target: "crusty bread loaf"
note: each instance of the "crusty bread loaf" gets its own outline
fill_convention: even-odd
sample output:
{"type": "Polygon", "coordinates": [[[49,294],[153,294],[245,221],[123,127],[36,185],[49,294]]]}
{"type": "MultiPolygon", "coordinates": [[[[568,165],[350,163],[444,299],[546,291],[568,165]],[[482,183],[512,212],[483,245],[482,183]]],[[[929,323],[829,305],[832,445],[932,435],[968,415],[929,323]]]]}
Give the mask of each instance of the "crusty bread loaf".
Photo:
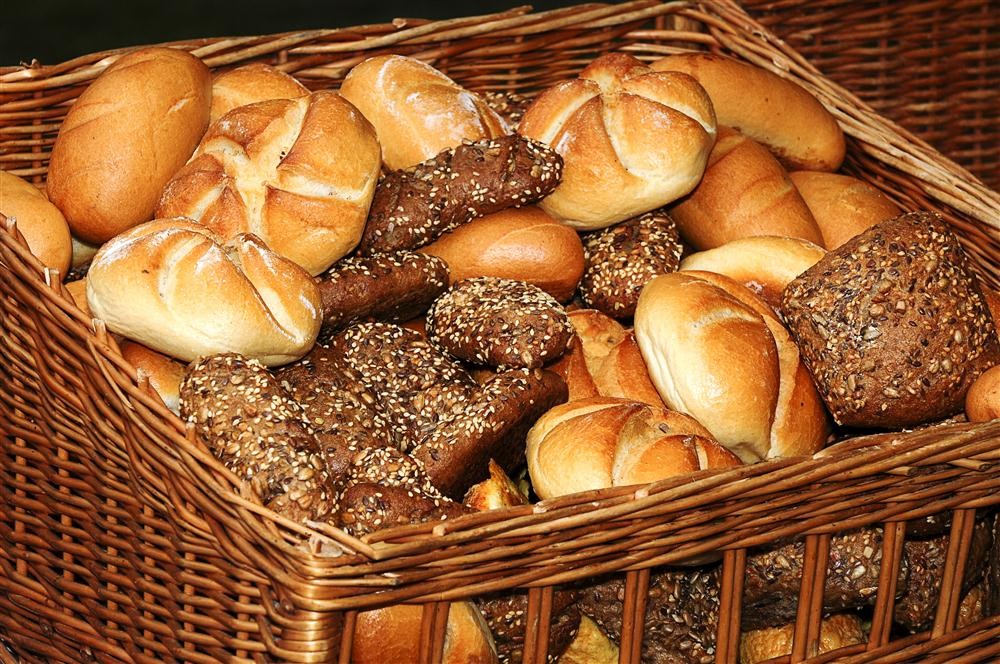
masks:
{"type": "MultiPolygon", "coordinates": [[[[754,664],[790,654],[792,650],[792,642],[794,630],[794,623],[783,626],[746,631],[741,634],[740,647],[740,664],[754,664]]],[[[818,654],[853,645],[864,643],[866,639],[861,620],[857,615],[844,613],[830,616],[821,621],[818,654]]]]}
{"type": "Polygon", "coordinates": [[[318,274],[355,247],[360,239],[379,174],[379,147],[372,127],[353,106],[334,92],[324,91],[290,100],[264,101],[234,109],[211,126],[189,162],[167,184],[157,206],[158,218],[185,217],[197,220],[227,240],[241,233],[255,233],[271,250],[303,267],[312,275],[318,274]]]}
{"type": "Polygon", "coordinates": [[[704,87],[712,101],[719,124],[736,128],[764,145],[790,168],[829,171],[837,171],[843,160],[846,150],[843,134],[836,120],[813,95],[800,86],[766,70],[719,55],[704,53],[686,53],[667,56],[651,64],[654,71],[680,71],[693,76],[704,87]]]}
{"type": "Polygon", "coordinates": [[[966,396],[965,403],[965,412],[969,421],[986,421],[1000,417],[1000,365],[991,368],[979,376],[971,386],[966,396]]]}
{"type": "Polygon", "coordinates": [[[455,148],[463,142],[494,138],[509,133],[506,123],[475,94],[463,88],[438,70],[413,58],[397,55],[379,55],[361,62],[348,73],[340,88],[341,94],[358,108],[375,127],[387,167],[394,170],[408,168],[433,157],[446,148],[455,148]]]}
{"type": "MultiPolygon", "coordinates": [[[[350,661],[354,664],[413,664],[421,647],[422,606],[416,605],[394,605],[384,608],[360,612],[358,616],[350,661]]],[[[467,601],[450,603],[441,664],[498,664],[492,636],[478,608],[472,603],[467,601]]]]}
{"type": "Polygon", "coordinates": [[[569,300],[575,291],[584,269],[584,252],[579,236],[575,231],[559,223],[535,205],[518,208],[511,208],[478,218],[438,238],[435,242],[420,249],[421,252],[437,256],[447,262],[452,284],[467,278],[485,276],[522,280],[539,287],[561,302],[569,300]]]}
{"type": "Polygon", "coordinates": [[[711,152],[704,176],[694,191],[670,208],[670,212],[684,238],[697,249],[709,249],[743,237],[763,235],[796,237],[821,246],[823,241],[821,233],[809,209],[780,164],[763,146],[735,130],[720,125],[717,141],[711,152]]]}
{"type": "Polygon", "coordinates": [[[175,413],[179,413],[179,397],[180,385],[185,373],[185,365],[165,355],[133,341],[125,341],[119,345],[122,357],[140,372],[148,378],[150,384],[161,398],[166,406],[175,413]]]}
{"type": "Polygon", "coordinates": [[[826,253],[824,249],[810,242],[796,238],[769,236],[755,236],[731,241],[718,247],[689,255],[681,262],[680,269],[684,271],[706,271],[724,275],[745,286],[772,307],[777,308],[780,303],[781,294],[788,283],[819,261],[826,253]]]}
{"type": "Polygon", "coordinates": [[[16,176],[0,170],[0,214],[15,220],[19,231],[24,237],[30,250],[45,266],[59,271],[60,277],[65,277],[71,265],[72,245],[69,228],[63,215],[55,205],[48,201],[44,193],[32,184],[16,176]]]}
{"type": "Polygon", "coordinates": [[[219,118],[235,108],[257,102],[275,99],[291,99],[309,94],[309,90],[290,75],[264,63],[254,63],[224,72],[215,77],[212,86],[212,95],[210,111],[210,122],[213,123],[219,118]]]}
{"type": "Polygon", "coordinates": [[[596,59],[582,71],[579,78],[556,85],[541,94],[523,116],[518,132],[552,146],[566,161],[561,185],[539,205],[554,217],[578,229],[593,230],[654,210],[688,193],[699,181],[715,137],[716,121],[708,95],[694,80],[684,74],[655,72],[631,56],[615,52],[596,59]]]}
{"type": "Polygon", "coordinates": [[[874,186],[850,176],[816,171],[792,171],[789,176],[810,210],[821,232],[825,248],[831,250],[879,222],[898,216],[901,212],[900,208],[874,186]]]}
{"type": "Polygon", "coordinates": [[[48,198],[62,211],[74,235],[89,243],[99,244],[140,223],[150,220],[163,187],[192,154],[208,124],[211,89],[211,72],[199,59],[182,50],[156,47],[142,49],[123,55],[94,81],[71,107],[62,124],[51,155],[47,183],[48,198]]]}
{"type": "Polygon", "coordinates": [[[749,290],[729,278],[714,273],[689,271],[663,275],[648,283],[640,298],[635,317],[635,334],[653,382],[667,406],[693,416],[724,445],[747,462],[770,458],[812,454],[822,447],[829,432],[828,418],[810,377],[789,334],[772,310],[749,290]]]}
{"type": "Polygon", "coordinates": [[[94,316],[107,322],[108,329],[171,356],[186,361],[221,352],[237,352],[268,365],[284,364],[302,356],[312,347],[320,329],[320,298],[316,284],[300,267],[276,255],[252,235],[239,235],[225,243],[208,228],[187,219],[153,221],[125,232],[104,245],[94,259],[87,277],[87,299],[94,316]]]}

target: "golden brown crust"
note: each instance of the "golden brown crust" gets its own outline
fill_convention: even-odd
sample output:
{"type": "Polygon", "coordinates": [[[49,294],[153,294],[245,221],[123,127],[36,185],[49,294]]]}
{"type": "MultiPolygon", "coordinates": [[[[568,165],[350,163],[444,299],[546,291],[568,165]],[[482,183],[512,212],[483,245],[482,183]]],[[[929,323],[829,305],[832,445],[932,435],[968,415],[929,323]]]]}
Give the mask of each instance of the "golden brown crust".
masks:
{"type": "Polygon", "coordinates": [[[123,358],[139,371],[145,374],[150,384],[160,396],[166,406],[175,413],[179,412],[179,395],[180,385],[185,373],[185,365],[165,355],[140,344],[130,341],[124,341],[119,347],[123,358]]]}
{"type": "MultiPolygon", "coordinates": [[[[419,652],[421,640],[422,607],[418,605],[396,605],[384,608],[358,613],[351,659],[352,664],[411,664],[414,660],[414,654],[419,652]]],[[[443,664],[498,664],[493,640],[482,616],[474,604],[470,602],[451,602],[446,631],[443,664]]]]}
{"type": "Polygon", "coordinates": [[[852,177],[840,174],[812,171],[792,171],[789,176],[809,208],[823,236],[823,246],[829,250],[835,249],[848,240],[880,222],[897,216],[902,212],[898,206],[872,185],[852,177]]]}
{"type": "Polygon", "coordinates": [[[18,230],[24,237],[30,250],[47,267],[59,271],[60,278],[64,278],[71,267],[72,245],[69,227],[63,215],[56,206],[49,202],[44,193],[32,184],[16,176],[0,170],[0,214],[16,221],[18,230]]]}
{"type": "Polygon", "coordinates": [[[991,368],[979,376],[970,387],[965,400],[965,412],[970,422],[979,422],[1000,418],[1000,365],[991,368]]]}
{"type": "Polygon", "coordinates": [[[229,70],[216,76],[212,85],[212,96],[210,114],[210,123],[214,123],[219,118],[235,108],[257,102],[275,99],[291,99],[309,94],[309,90],[290,75],[264,63],[254,63],[229,70]]]}
{"type": "MultiPolygon", "coordinates": [[[[740,647],[740,664],[754,664],[791,653],[794,624],[748,631],[741,634],[740,647]]],[[[864,643],[867,638],[860,618],[853,614],[837,614],[822,619],[818,654],[853,645],[864,643]]]]}

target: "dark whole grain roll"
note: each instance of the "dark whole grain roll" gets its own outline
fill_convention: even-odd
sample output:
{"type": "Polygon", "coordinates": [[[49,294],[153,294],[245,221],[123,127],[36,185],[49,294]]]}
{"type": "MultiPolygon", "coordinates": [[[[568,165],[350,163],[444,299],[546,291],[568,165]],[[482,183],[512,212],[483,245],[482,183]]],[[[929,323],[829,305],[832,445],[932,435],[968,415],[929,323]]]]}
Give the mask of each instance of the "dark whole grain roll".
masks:
{"type": "Polygon", "coordinates": [[[788,285],[782,295],[781,311],[826,404],[838,424],[858,427],[901,428],[945,418],[960,411],[968,389],[982,372],[1000,361],[1000,342],[982,291],[958,240],[938,214],[917,211],[878,224],[830,253],[788,285]]]}
{"type": "Polygon", "coordinates": [[[489,91],[479,94],[483,101],[511,127],[516,127],[531,103],[531,99],[516,93],[500,91],[489,91]]]}
{"type": "Polygon", "coordinates": [[[447,287],[449,281],[447,264],[437,257],[411,252],[397,252],[389,254],[377,254],[370,256],[355,256],[337,262],[329,271],[317,278],[322,304],[323,325],[321,334],[325,339],[338,330],[360,321],[375,320],[390,322],[406,321],[422,314],[447,287]]]}
{"type": "MultiPolygon", "coordinates": [[[[521,664],[523,655],[528,600],[527,591],[518,589],[488,595],[476,601],[493,635],[500,664],[521,664]]],[[[577,603],[577,592],[558,590],[553,593],[547,662],[556,662],[572,641],[579,628],[581,613],[577,603]]]]}
{"type": "Polygon", "coordinates": [[[620,319],[633,317],[641,290],[647,281],[658,275],[673,272],[678,269],[683,248],[676,225],[664,210],[656,210],[602,230],[587,234],[583,238],[586,266],[579,288],[580,295],[586,304],[609,316],[620,319]]]}
{"type": "Polygon", "coordinates": [[[555,299],[540,289],[524,282],[490,277],[478,277],[460,281],[434,302],[427,314],[426,323],[429,340],[455,357],[474,364],[503,368],[534,368],[559,358],[567,349],[575,333],[565,311],[555,299]]]}
{"type": "Polygon", "coordinates": [[[260,362],[231,353],[226,353],[199,359],[188,368],[180,388],[180,417],[194,425],[199,438],[228,469],[247,483],[259,497],[262,504],[279,514],[297,522],[330,520],[336,509],[336,490],[315,436],[300,406],[260,362]]]}

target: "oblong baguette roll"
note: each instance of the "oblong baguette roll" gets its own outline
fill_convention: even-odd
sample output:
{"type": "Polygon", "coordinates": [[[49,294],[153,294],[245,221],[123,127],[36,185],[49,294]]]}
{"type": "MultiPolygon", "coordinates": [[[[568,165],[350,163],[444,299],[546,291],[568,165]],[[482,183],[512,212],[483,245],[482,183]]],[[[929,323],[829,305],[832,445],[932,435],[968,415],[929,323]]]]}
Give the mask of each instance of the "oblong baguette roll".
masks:
{"type": "Polygon", "coordinates": [[[692,192],[669,209],[683,237],[698,249],[710,249],[743,237],[766,235],[797,237],[819,245],[823,242],[822,235],[808,207],[777,160],[761,145],[733,129],[719,126],[717,141],[710,154],[704,177],[692,192]]]}
{"type": "Polygon", "coordinates": [[[584,253],[581,240],[575,231],[557,222],[538,207],[526,206],[519,208],[512,208],[478,218],[442,236],[418,251],[442,258],[448,265],[451,284],[472,277],[486,276],[522,280],[541,288],[561,302],[565,302],[573,296],[584,270],[584,253]]]}
{"type": "Polygon", "coordinates": [[[220,74],[213,80],[210,114],[211,124],[234,108],[258,102],[275,99],[292,99],[309,94],[309,90],[290,75],[263,63],[253,63],[220,74]]]}
{"type": "Polygon", "coordinates": [[[0,171],[0,214],[16,220],[18,229],[25,239],[31,252],[47,267],[58,270],[61,277],[65,276],[71,265],[72,243],[69,228],[63,214],[48,200],[43,192],[29,182],[4,171],[0,171]]]}
{"type": "Polygon", "coordinates": [[[848,240],[880,222],[898,216],[901,212],[900,208],[874,186],[850,176],[814,171],[792,171],[789,176],[809,208],[822,234],[824,247],[829,250],[835,249],[848,240]]]}
{"type": "Polygon", "coordinates": [[[211,75],[209,69],[196,57],[178,49],[156,47],[141,49],[122,56],[95,80],[71,107],[62,124],[51,155],[47,184],[48,197],[64,214],[74,235],[91,244],[99,244],[140,223],[150,220],[163,187],[191,155],[207,127],[211,95],[211,75]]]}
{"type": "Polygon", "coordinates": [[[87,300],[94,317],[105,320],[108,329],[172,357],[186,361],[223,352],[235,352],[269,365],[280,365],[300,358],[313,346],[320,328],[320,294],[314,282],[301,268],[273,253],[253,235],[239,235],[226,244],[208,228],[184,218],[151,221],[120,235],[104,245],[94,258],[87,277],[87,300]]]}
{"type": "Polygon", "coordinates": [[[400,55],[380,55],[365,60],[351,70],[341,85],[340,93],[358,108],[375,127],[382,150],[382,157],[387,167],[394,170],[405,169],[432,158],[445,149],[457,147],[465,140],[474,141],[498,137],[509,133],[504,121],[477,95],[465,89],[441,72],[418,60],[400,55]]]}
{"type": "Polygon", "coordinates": [[[807,90],[766,70],[719,55],[700,53],[685,53],[665,57],[650,65],[656,71],[680,71],[693,76],[706,90],[712,101],[719,124],[736,128],[765,146],[790,168],[824,171],[836,171],[843,161],[846,149],[843,133],[834,116],[807,90]]]}

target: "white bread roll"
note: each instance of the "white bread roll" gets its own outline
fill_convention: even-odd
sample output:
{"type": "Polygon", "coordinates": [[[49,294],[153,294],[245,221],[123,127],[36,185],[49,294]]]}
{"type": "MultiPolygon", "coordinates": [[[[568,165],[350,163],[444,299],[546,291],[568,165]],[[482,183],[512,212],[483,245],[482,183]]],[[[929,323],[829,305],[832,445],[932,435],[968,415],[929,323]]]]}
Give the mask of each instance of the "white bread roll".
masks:
{"type": "Polygon", "coordinates": [[[745,286],[774,309],[780,305],[780,294],[789,282],[818,262],[827,253],[824,249],[810,242],[796,238],[763,236],[755,236],[732,241],[716,248],[692,254],[682,261],[680,271],[706,271],[724,275],[745,286]]]}
{"type": "Polygon", "coordinates": [[[809,209],[781,165],[764,147],[734,130],[720,126],[717,141],[711,152],[703,179],[689,195],[670,208],[670,213],[683,237],[698,250],[710,249],[743,237],[766,235],[797,237],[819,245],[823,242],[821,233],[809,209]]]}
{"type": "Polygon", "coordinates": [[[773,311],[745,287],[719,274],[691,271],[662,275],[649,282],[643,290],[635,316],[636,337],[653,382],[668,407],[691,415],[707,428],[720,442],[746,462],[772,458],[813,454],[823,446],[830,430],[829,419],[818,393],[792,339],[773,311]]]}
{"type": "Polygon", "coordinates": [[[700,179],[715,138],[716,120],[709,97],[697,82],[683,74],[655,72],[631,56],[613,52],[594,61],[582,71],[579,78],[556,85],[539,96],[523,116],[518,132],[552,146],[565,160],[562,182],[540,205],[546,212],[576,229],[589,230],[602,228],[658,208],[690,192],[700,179]]]}
{"type": "Polygon", "coordinates": [[[43,192],[29,182],[7,172],[0,171],[0,214],[15,220],[19,231],[24,237],[32,253],[46,266],[59,271],[62,278],[70,268],[72,252],[72,243],[69,228],[65,219],[59,209],[48,200],[43,192]]]}
{"type": "Polygon", "coordinates": [[[94,316],[104,320],[110,330],[177,359],[189,362],[201,356],[234,351],[270,366],[284,364],[299,358],[312,348],[320,329],[320,294],[314,281],[301,268],[275,254],[252,235],[238,235],[226,243],[205,226],[185,219],[165,219],[141,225],[107,242],[94,258],[87,277],[87,300],[94,316]]]}
{"type": "Polygon", "coordinates": [[[464,140],[473,141],[498,137],[509,133],[504,121],[477,95],[465,89],[436,69],[415,59],[398,55],[379,55],[361,62],[348,73],[340,88],[341,94],[358,108],[375,127],[387,167],[394,170],[407,168],[432,158],[444,149],[456,147],[464,140]]]}
{"type": "MultiPolygon", "coordinates": [[[[778,627],[747,631],[741,634],[740,647],[740,664],[754,664],[791,654],[794,631],[794,623],[778,627]]],[[[852,614],[836,614],[821,620],[818,654],[866,642],[867,638],[860,618],[852,614]]]]}
{"type": "Polygon", "coordinates": [[[571,299],[584,272],[584,252],[582,242],[575,231],[559,223],[535,205],[518,208],[511,208],[475,219],[442,236],[418,251],[440,257],[448,264],[451,284],[466,278],[486,276],[521,280],[539,287],[561,302],[571,299]]]}
{"type": "Polygon", "coordinates": [[[593,397],[563,404],[550,409],[534,425],[527,435],[527,461],[533,489],[543,499],[589,490],[646,483],[707,468],[720,468],[740,465],[739,459],[716,442],[708,431],[692,418],[679,413],[637,402],[607,397],[593,397]]]}
{"type": "MultiPolygon", "coordinates": [[[[411,664],[417,660],[417,654],[420,650],[422,607],[415,605],[394,605],[384,608],[360,612],[357,617],[351,660],[352,664],[411,664]]],[[[470,601],[450,603],[441,664],[497,664],[498,659],[491,633],[479,609],[470,601]]]]}
{"type": "Polygon", "coordinates": [[[793,171],[788,175],[809,208],[822,234],[824,247],[828,250],[835,249],[848,240],[880,222],[900,215],[903,211],[879,190],[868,183],[846,175],[814,171],[793,171]]]}
{"type": "Polygon", "coordinates": [[[993,419],[1000,418],[1000,364],[987,370],[978,377],[967,392],[965,402],[965,412],[969,421],[976,422],[988,421],[993,419]]]}
{"type": "Polygon", "coordinates": [[[236,108],[211,126],[189,162],[168,183],[157,206],[157,218],[186,217],[199,221],[227,240],[241,233],[254,233],[271,249],[316,275],[353,249],[359,242],[379,174],[379,146],[371,126],[352,105],[334,92],[322,91],[292,100],[270,100],[236,108]]]}
{"type": "Polygon", "coordinates": [[[149,382],[168,408],[174,412],[179,414],[179,397],[180,385],[185,373],[185,365],[161,353],[155,351],[141,344],[126,340],[120,344],[120,350],[123,358],[148,378],[149,382]]]}
{"type": "Polygon", "coordinates": [[[763,144],[789,168],[828,171],[838,170],[844,158],[846,149],[843,133],[833,115],[810,93],[802,87],[761,68],[720,55],[701,53],[686,53],[667,56],[651,64],[655,71],[680,71],[693,76],[707,91],[712,101],[719,124],[736,128],[746,135],[763,144]]]}
{"type": "Polygon", "coordinates": [[[224,72],[215,77],[212,86],[212,95],[210,111],[210,124],[235,108],[257,102],[275,99],[292,99],[309,94],[309,90],[290,75],[263,63],[254,63],[224,72]]]}
{"type": "Polygon", "coordinates": [[[150,220],[163,187],[191,155],[207,127],[211,95],[211,75],[209,69],[197,58],[184,51],[160,47],[136,50],[121,57],[97,78],[73,104],[61,125],[51,156],[47,181],[48,197],[63,213],[74,235],[91,244],[99,244],[140,223],[150,220]]]}

